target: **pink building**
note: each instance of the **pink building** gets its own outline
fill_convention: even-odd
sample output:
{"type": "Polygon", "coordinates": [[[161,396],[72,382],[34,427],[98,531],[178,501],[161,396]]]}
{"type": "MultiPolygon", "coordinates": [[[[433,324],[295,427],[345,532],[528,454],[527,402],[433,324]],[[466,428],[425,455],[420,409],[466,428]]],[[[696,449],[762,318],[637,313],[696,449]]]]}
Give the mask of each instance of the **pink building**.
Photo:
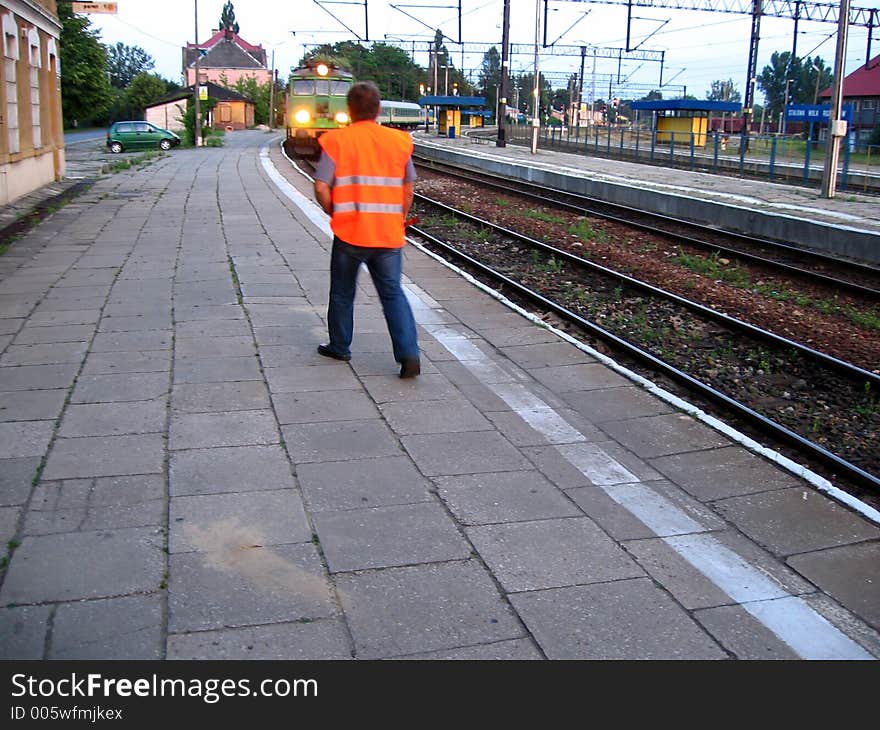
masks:
{"type": "MultiPolygon", "coordinates": [[[[199,67],[200,83],[210,82],[234,86],[239,79],[255,78],[258,84],[270,83],[272,75],[267,65],[267,54],[261,45],[254,45],[245,41],[231,29],[213,31],[211,38],[198,44],[203,55],[199,59],[199,67]]],[[[197,53],[195,44],[188,43],[183,52],[183,71],[186,85],[192,85],[195,81],[195,64],[197,53]]]]}

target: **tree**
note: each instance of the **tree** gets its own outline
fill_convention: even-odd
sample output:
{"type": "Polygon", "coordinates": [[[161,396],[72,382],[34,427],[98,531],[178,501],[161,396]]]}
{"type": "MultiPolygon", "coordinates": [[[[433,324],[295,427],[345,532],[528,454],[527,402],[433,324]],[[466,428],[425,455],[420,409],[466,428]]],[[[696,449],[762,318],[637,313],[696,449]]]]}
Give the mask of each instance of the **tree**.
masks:
{"type": "Polygon", "coordinates": [[[237,34],[240,28],[239,24],[236,22],[234,8],[231,0],[227,0],[223,7],[219,23],[219,28],[223,30],[230,30],[237,34]]]}
{"type": "Polygon", "coordinates": [[[718,101],[741,102],[741,94],[735,87],[732,78],[725,81],[721,80],[716,80],[711,82],[710,91],[706,93],[706,99],[712,101],[718,101]]]}
{"type": "Polygon", "coordinates": [[[797,57],[792,58],[789,52],[777,53],[772,54],[770,65],[766,66],[758,77],[758,84],[765,94],[765,101],[770,118],[774,118],[782,111],[788,86],[788,103],[805,104],[818,104],[818,93],[832,84],[832,72],[820,57],[801,59],[797,57]]]}
{"type": "Polygon", "coordinates": [[[486,105],[488,109],[497,110],[497,94],[501,81],[501,64],[500,55],[496,47],[492,46],[484,55],[480,69],[478,79],[478,89],[481,95],[486,98],[486,105]]]}
{"type": "MultiPolygon", "coordinates": [[[[314,59],[333,63],[351,72],[357,81],[372,81],[379,87],[382,98],[417,101],[420,95],[419,84],[425,77],[425,71],[411,60],[408,54],[400,48],[382,43],[375,43],[369,49],[353,41],[343,41],[332,45],[325,44],[313,49],[303,58],[302,62],[314,59]]],[[[462,93],[470,86],[463,83],[460,73],[453,71],[447,79],[451,90],[457,82],[462,93]]],[[[443,84],[446,79],[440,75],[440,83],[443,84]]]]}
{"type": "Polygon", "coordinates": [[[65,126],[75,126],[80,123],[92,121],[106,112],[113,102],[112,88],[106,74],[107,62],[107,53],[100,41],[100,32],[90,29],[90,22],[87,18],[73,14],[70,2],[61,1],[57,4],[58,16],[62,26],[60,37],[60,50],[62,109],[65,126]]]}
{"type": "Polygon", "coordinates": [[[133,79],[127,93],[127,100],[132,113],[136,113],[138,118],[142,118],[146,106],[156,101],[167,93],[167,84],[158,74],[140,73],[133,79]]]}
{"type": "Polygon", "coordinates": [[[134,78],[139,74],[148,72],[154,68],[155,64],[153,58],[143,49],[138,46],[128,46],[119,41],[113,46],[105,46],[107,54],[107,65],[111,86],[120,89],[127,89],[134,78]]]}

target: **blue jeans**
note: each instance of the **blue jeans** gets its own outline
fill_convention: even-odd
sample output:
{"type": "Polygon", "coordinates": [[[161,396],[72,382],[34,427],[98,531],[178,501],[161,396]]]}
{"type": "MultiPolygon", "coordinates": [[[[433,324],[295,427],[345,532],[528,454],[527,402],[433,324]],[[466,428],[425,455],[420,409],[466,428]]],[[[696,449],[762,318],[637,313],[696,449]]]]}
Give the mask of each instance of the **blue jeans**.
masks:
{"type": "Polygon", "coordinates": [[[334,236],[330,266],[330,296],[328,312],[329,347],[338,354],[349,356],[353,333],[353,311],[358,273],[361,262],[367,266],[381,301],[389,333],[392,341],[394,358],[399,363],[419,356],[416,327],[411,308],[401,286],[402,260],[402,248],[381,248],[353,246],[334,236]]]}

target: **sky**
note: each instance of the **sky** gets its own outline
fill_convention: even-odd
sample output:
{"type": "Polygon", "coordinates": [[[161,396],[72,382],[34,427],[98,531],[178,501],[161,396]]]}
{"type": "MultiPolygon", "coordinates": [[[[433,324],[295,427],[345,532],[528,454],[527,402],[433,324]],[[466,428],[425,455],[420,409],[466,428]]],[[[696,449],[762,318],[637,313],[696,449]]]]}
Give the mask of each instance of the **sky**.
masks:
{"type": "MultiPolygon", "coordinates": [[[[461,35],[459,31],[458,1],[452,0],[365,0],[337,0],[319,4],[313,0],[232,0],[242,39],[263,46],[283,78],[311,45],[368,37],[371,41],[396,40],[410,53],[413,45],[432,41],[436,27],[443,32],[455,67],[471,71],[476,82],[483,52],[469,53],[466,43],[494,44],[500,50],[503,0],[462,0],[461,35]]],[[[662,75],[658,61],[597,58],[595,98],[614,96],[637,98],[662,83],[663,98],[674,98],[685,92],[703,100],[713,81],[732,79],[740,94],[745,89],[751,19],[749,15],[688,11],[650,7],[633,7],[629,46],[638,50],[663,51],[662,75]]],[[[218,26],[224,0],[118,0],[118,14],[90,14],[92,28],[100,31],[103,43],[140,46],[155,59],[155,72],[170,80],[181,81],[181,48],[195,39],[195,7],[198,11],[198,37],[204,41],[218,26]]],[[[617,49],[627,46],[627,7],[623,5],[554,0],[549,5],[546,33],[547,44],[617,49]]],[[[510,43],[529,46],[528,53],[511,56],[512,73],[533,70],[536,33],[536,0],[510,0],[510,43]]],[[[800,21],[797,43],[797,56],[821,56],[828,67],[834,66],[837,24],[800,21]]],[[[792,51],[793,20],[762,17],[757,72],[767,65],[773,52],[792,51]]],[[[539,68],[554,80],[579,71],[580,56],[540,51],[539,68]]],[[[845,69],[848,74],[865,62],[868,29],[854,26],[850,29],[845,69]]],[[[585,66],[585,101],[593,94],[593,60],[589,53],[585,66]]],[[[852,7],[880,7],[880,0],[852,0],[852,7]]],[[[876,29],[870,55],[880,55],[880,29],[876,29]]],[[[416,52],[415,63],[428,67],[427,53],[416,52]]],[[[539,0],[543,27],[543,0],[539,0]]],[[[759,90],[755,101],[764,101],[759,90]]],[[[544,27],[538,41],[543,44],[544,27]]]]}

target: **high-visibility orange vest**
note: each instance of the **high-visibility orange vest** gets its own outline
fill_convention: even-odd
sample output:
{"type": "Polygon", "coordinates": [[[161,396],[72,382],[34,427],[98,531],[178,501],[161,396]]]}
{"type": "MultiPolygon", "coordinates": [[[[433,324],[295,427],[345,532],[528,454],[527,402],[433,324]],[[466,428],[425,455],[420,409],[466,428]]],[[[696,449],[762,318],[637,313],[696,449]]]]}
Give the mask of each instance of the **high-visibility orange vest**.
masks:
{"type": "Polygon", "coordinates": [[[318,140],[322,148],[335,164],[335,177],[332,188],[332,204],[331,229],[337,237],[352,245],[371,247],[399,248],[405,244],[404,221],[405,216],[403,187],[406,167],[413,150],[413,139],[405,132],[384,127],[372,120],[355,122],[348,127],[324,133],[318,140]]]}

